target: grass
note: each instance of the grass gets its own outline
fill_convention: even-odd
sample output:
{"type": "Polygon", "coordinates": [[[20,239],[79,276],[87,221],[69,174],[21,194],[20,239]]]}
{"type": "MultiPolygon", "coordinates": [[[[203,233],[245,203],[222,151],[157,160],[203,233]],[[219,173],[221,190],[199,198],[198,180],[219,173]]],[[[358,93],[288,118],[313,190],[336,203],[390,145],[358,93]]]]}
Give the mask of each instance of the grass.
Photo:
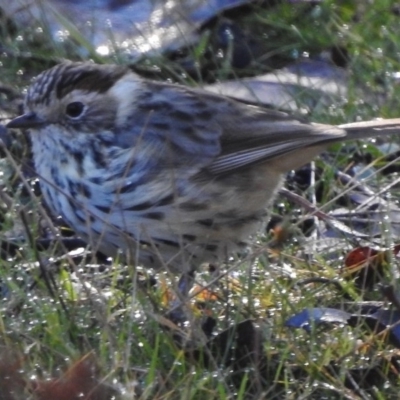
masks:
{"type": "MultiPolygon", "coordinates": [[[[304,224],[326,228],[297,205],[283,197],[277,198],[272,211],[283,227],[274,234],[261,233],[251,250],[241,259],[232,259],[220,269],[230,271],[211,288],[216,294],[197,298],[202,307],[191,305],[191,322],[183,327],[174,326],[166,317],[171,276],[156,275],[156,284],[146,270],[122,267],[116,259],[110,266],[83,254],[69,254],[59,245],[40,250],[34,240],[51,236],[49,225],[41,214],[37,184],[26,164],[29,159],[29,148],[21,134],[13,133],[11,151],[14,161],[3,152],[0,161],[2,199],[0,236],[3,246],[11,241],[16,244],[6,249],[0,260],[0,274],[2,295],[0,325],[0,393],[6,393],[10,379],[18,384],[21,375],[29,384],[4,399],[63,398],[81,384],[78,376],[95,376],[93,386],[102,389],[94,398],[183,399],[385,399],[398,398],[398,348],[363,325],[332,324],[311,326],[310,332],[286,327],[284,321],[307,307],[356,307],[361,300],[387,301],[375,284],[362,291],[354,278],[346,281],[340,273],[346,253],[359,245],[375,243],[373,238],[345,237],[339,233],[334,240],[315,232],[305,234],[304,224]],[[215,323],[210,348],[200,326],[204,323],[215,323]],[[303,281],[317,278],[338,281],[343,289],[316,281],[303,281]],[[58,383],[59,393],[45,383],[58,383]],[[253,350],[255,354],[241,362],[238,358],[248,356],[253,350]],[[232,326],[244,331],[233,334],[232,326]],[[62,376],[64,385],[53,379],[62,376]],[[273,243],[275,251],[266,251],[273,243]],[[14,168],[23,165],[22,171],[14,168]]],[[[294,61],[302,54],[313,56],[333,48],[348,53],[349,88],[348,97],[328,108],[315,107],[308,117],[315,121],[334,123],[377,117],[398,117],[400,90],[394,75],[400,70],[400,32],[399,17],[393,2],[380,0],[373,4],[349,1],[327,1],[317,5],[284,3],[266,11],[260,9],[239,18],[237,23],[245,34],[257,39],[258,49],[251,62],[242,69],[232,67],[234,51],[226,50],[227,57],[219,57],[212,30],[205,32],[199,43],[186,53],[195,60],[193,74],[184,73],[183,60],[155,57],[143,59],[134,68],[149,76],[158,70],[157,78],[193,84],[260,74],[294,61]],[[360,88],[369,96],[360,98],[360,88]]],[[[12,91],[0,91],[0,104],[5,113],[19,113],[15,92],[24,91],[32,77],[61,58],[80,59],[78,48],[85,40],[76,36],[77,43],[54,43],[45,32],[19,28],[7,29],[2,25],[1,79],[12,91]]],[[[345,171],[351,166],[364,167],[371,158],[381,158],[378,166],[388,166],[386,155],[374,143],[335,146],[315,163],[318,183],[316,187],[302,186],[301,173],[289,177],[290,188],[306,198],[317,198],[317,207],[326,212],[352,206],[348,200],[335,198],[346,189],[334,178],[336,169],[345,171]]],[[[397,173],[385,174],[368,165],[368,185],[376,191],[398,178],[397,173]]],[[[373,225],[381,227],[383,244],[390,249],[397,240],[389,213],[373,225]]],[[[384,273],[380,283],[398,286],[398,261],[391,255],[383,264],[384,273]]],[[[199,280],[212,280],[208,271],[200,269],[199,280]]],[[[95,61],[124,62],[121,56],[99,59],[95,61]]],[[[396,184],[387,196],[396,201],[398,189],[396,184]]],[[[72,233],[63,227],[64,236],[72,233]]]]}

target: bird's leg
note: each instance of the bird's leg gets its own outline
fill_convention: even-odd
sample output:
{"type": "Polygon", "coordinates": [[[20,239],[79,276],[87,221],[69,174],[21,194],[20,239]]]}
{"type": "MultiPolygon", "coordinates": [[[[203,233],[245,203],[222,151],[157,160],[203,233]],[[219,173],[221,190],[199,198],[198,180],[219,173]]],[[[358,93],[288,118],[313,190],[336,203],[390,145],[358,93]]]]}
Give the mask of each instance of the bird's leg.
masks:
{"type": "Polygon", "coordinates": [[[191,271],[183,273],[180,278],[178,282],[178,292],[185,300],[188,296],[191,288],[193,287],[195,275],[195,271],[191,269],[191,271]]]}
{"type": "Polygon", "coordinates": [[[178,291],[176,298],[172,301],[172,305],[171,309],[168,313],[168,316],[173,322],[178,323],[186,321],[188,319],[184,308],[185,308],[184,304],[188,301],[189,297],[189,293],[194,283],[195,275],[195,270],[191,270],[188,272],[183,273],[179,279],[177,287],[178,291]]]}

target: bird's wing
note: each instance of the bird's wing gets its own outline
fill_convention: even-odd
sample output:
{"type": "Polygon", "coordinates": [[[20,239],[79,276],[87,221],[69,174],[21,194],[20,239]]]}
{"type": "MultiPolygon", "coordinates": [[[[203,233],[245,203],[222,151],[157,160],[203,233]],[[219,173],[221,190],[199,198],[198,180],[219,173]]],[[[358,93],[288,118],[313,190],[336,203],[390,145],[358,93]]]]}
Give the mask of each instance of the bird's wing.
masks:
{"type": "Polygon", "coordinates": [[[346,136],[346,131],[331,125],[316,124],[308,122],[285,113],[260,107],[249,105],[234,101],[227,101],[227,111],[217,115],[217,121],[224,129],[221,139],[221,153],[207,168],[212,174],[221,174],[256,163],[274,159],[309,147],[340,140],[346,136]]]}
{"type": "MultiPolygon", "coordinates": [[[[326,142],[337,140],[347,134],[344,130],[327,125],[310,124],[292,117],[284,113],[244,104],[218,95],[195,89],[147,81],[146,89],[136,100],[136,112],[131,116],[135,136],[152,143],[152,148],[156,149],[158,160],[173,160],[174,166],[191,164],[205,169],[212,174],[222,174],[260,162],[275,158],[300,149],[326,142]]],[[[128,137],[126,133],[120,136],[120,146],[128,140],[128,146],[132,146],[132,132],[128,137]]],[[[130,132],[127,128],[122,132],[130,132]]]]}
{"type": "Polygon", "coordinates": [[[239,104],[233,104],[240,109],[229,122],[224,120],[225,115],[218,116],[221,126],[224,126],[224,132],[221,138],[221,153],[207,168],[212,174],[221,174],[256,163],[274,159],[310,147],[339,140],[346,136],[346,132],[342,129],[329,125],[309,123],[299,120],[287,114],[262,108],[239,104]]]}

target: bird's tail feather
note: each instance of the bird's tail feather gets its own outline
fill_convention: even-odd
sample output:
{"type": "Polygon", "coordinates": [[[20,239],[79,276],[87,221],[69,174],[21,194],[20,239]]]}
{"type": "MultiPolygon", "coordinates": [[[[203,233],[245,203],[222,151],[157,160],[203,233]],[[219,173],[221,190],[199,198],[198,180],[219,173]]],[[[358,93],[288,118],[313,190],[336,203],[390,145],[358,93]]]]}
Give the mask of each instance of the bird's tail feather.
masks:
{"type": "Polygon", "coordinates": [[[370,137],[386,136],[391,135],[400,135],[400,118],[396,118],[394,119],[382,119],[350,123],[339,125],[338,127],[346,131],[348,135],[346,139],[351,140],[362,139],[370,137]]]}

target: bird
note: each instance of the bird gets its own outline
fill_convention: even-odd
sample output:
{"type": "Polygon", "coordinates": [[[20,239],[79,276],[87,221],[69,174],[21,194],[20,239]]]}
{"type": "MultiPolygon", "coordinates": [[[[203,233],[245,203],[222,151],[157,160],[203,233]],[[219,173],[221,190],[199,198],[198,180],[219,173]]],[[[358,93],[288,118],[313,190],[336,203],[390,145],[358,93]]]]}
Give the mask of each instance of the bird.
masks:
{"type": "Polygon", "coordinates": [[[177,273],[191,273],[203,262],[218,263],[247,247],[249,238],[266,224],[267,210],[282,184],[286,173],[309,162],[332,143],[369,137],[400,133],[400,119],[387,119],[350,123],[336,126],[306,121],[283,112],[247,104],[198,88],[143,79],[127,66],[65,61],[41,73],[30,86],[24,99],[24,113],[9,122],[7,128],[29,129],[34,163],[46,204],[55,216],[62,216],[69,226],[96,250],[113,257],[122,257],[130,263],[156,269],[165,268],[177,273]]]}

